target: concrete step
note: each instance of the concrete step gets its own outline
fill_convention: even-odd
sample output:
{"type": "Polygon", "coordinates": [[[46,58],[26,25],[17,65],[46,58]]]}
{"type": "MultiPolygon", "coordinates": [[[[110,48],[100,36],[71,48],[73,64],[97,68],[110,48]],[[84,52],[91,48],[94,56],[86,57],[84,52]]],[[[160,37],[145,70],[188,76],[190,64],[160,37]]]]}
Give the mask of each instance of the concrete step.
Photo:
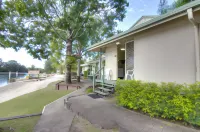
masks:
{"type": "Polygon", "coordinates": [[[99,79],[98,79],[94,80],[98,83],[102,83],[104,81],[99,79]]]}
{"type": "Polygon", "coordinates": [[[114,86],[110,84],[102,84],[102,85],[110,88],[114,88],[114,86]]]}
{"type": "Polygon", "coordinates": [[[97,87],[97,88],[105,91],[108,92],[113,91],[111,89],[102,87],[97,87]]]}
{"type": "Polygon", "coordinates": [[[95,90],[94,92],[104,96],[109,95],[109,93],[102,92],[98,90],[95,90]]]}
{"type": "MultiPolygon", "coordinates": [[[[116,82],[117,81],[109,80],[104,80],[104,84],[113,85],[114,86],[116,82]]],[[[103,80],[99,79],[94,80],[97,82],[95,83],[103,83],[103,80]]]]}

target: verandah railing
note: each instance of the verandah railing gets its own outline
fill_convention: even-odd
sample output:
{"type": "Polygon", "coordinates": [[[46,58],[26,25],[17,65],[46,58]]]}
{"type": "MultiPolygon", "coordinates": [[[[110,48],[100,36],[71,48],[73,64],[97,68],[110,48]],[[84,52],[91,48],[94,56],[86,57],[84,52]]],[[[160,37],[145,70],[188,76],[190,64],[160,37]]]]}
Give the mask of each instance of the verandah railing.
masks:
{"type": "Polygon", "coordinates": [[[93,73],[93,91],[94,93],[96,82],[96,77],[99,73],[100,77],[100,80],[102,80],[102,84],[104,84],[104,67],[102,67],[102,68],[98,70],[94,75],[93,73]]]}

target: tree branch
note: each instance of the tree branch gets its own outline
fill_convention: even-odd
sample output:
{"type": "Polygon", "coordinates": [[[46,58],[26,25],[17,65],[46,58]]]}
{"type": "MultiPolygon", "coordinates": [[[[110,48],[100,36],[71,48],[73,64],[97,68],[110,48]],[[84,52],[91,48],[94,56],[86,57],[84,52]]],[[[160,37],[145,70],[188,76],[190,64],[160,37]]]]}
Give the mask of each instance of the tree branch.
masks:
{"type": "MultiPolygon", "coordinates": [[[[55,28],[47,17],[47,14],[44,8],[44,11],[46,19],[50,25],[52,27],[54,31],[57,35],[59,37],[64,41],[66,42],[66,39],[64,38],[57,32],[55,28]]],[[[40,4],[44,7],[41,1],[39,0],[38,0],[40,4]]]]}

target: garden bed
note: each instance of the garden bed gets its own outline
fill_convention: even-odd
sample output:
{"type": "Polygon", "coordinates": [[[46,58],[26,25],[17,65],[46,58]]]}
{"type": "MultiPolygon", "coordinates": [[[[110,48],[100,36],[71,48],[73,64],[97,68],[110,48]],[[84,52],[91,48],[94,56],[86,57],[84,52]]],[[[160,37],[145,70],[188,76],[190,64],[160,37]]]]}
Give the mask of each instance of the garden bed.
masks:
{"type": "Polygon", "coordinates": [[[77,90],[81,88],[81,85],[80,84],[82,83],[74,82],[71,84],[67,84],[63,81],[59,81],[61,82],[56,83],[55,87],[57,87],[54,89],[59,90],[73,90],[77,89],[77,90]]]}
{"type": "Polygon", "coordinates": [[[116,93],[117,103],[122,106],[132,110],[141,112],[146,114],[152,117],[156,117],[174,121],[187,125],[191,125],[198,128],[200,125],[200,83],[191,84],[191,85],[171,83],[161,83],[161,84],[131,80],[123,81],[125,80],[118,80],[116,84],[116,93]]]}

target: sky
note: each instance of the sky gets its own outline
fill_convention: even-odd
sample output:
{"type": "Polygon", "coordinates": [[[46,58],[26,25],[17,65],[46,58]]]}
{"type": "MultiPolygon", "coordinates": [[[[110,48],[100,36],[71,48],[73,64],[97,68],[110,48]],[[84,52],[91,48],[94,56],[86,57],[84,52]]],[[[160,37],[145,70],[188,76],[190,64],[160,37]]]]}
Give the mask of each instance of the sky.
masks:
{"type": "MultiPolygon", "coordinates": [[[[123,22],[118,22],[118,26],[117,29],[124,31],[131,27],[141,16],[146,15],[157,15],[157,11],[159,2],[161,0],[128,0],[129,4],[129,6],[127,9],[126,17],[124,18],[123,22]]],[[[21,64],[26,66],[27,67],[31,67],[29,66],[34,65],[39,68],[44,68],[44,64],[45,60],[40,60],[42,61],[33,58],[32,56],[27,53],[25,49],[22,49],[17,52],[12,49],[6,49],[0,48],[0,59],[1,57],[3,61],[6,62],[10,60],[15,60],[19,62],[21,64]]],[[[168,4],[170,4],[175,1],[173,0],[168,0],[168,4]]]]}

